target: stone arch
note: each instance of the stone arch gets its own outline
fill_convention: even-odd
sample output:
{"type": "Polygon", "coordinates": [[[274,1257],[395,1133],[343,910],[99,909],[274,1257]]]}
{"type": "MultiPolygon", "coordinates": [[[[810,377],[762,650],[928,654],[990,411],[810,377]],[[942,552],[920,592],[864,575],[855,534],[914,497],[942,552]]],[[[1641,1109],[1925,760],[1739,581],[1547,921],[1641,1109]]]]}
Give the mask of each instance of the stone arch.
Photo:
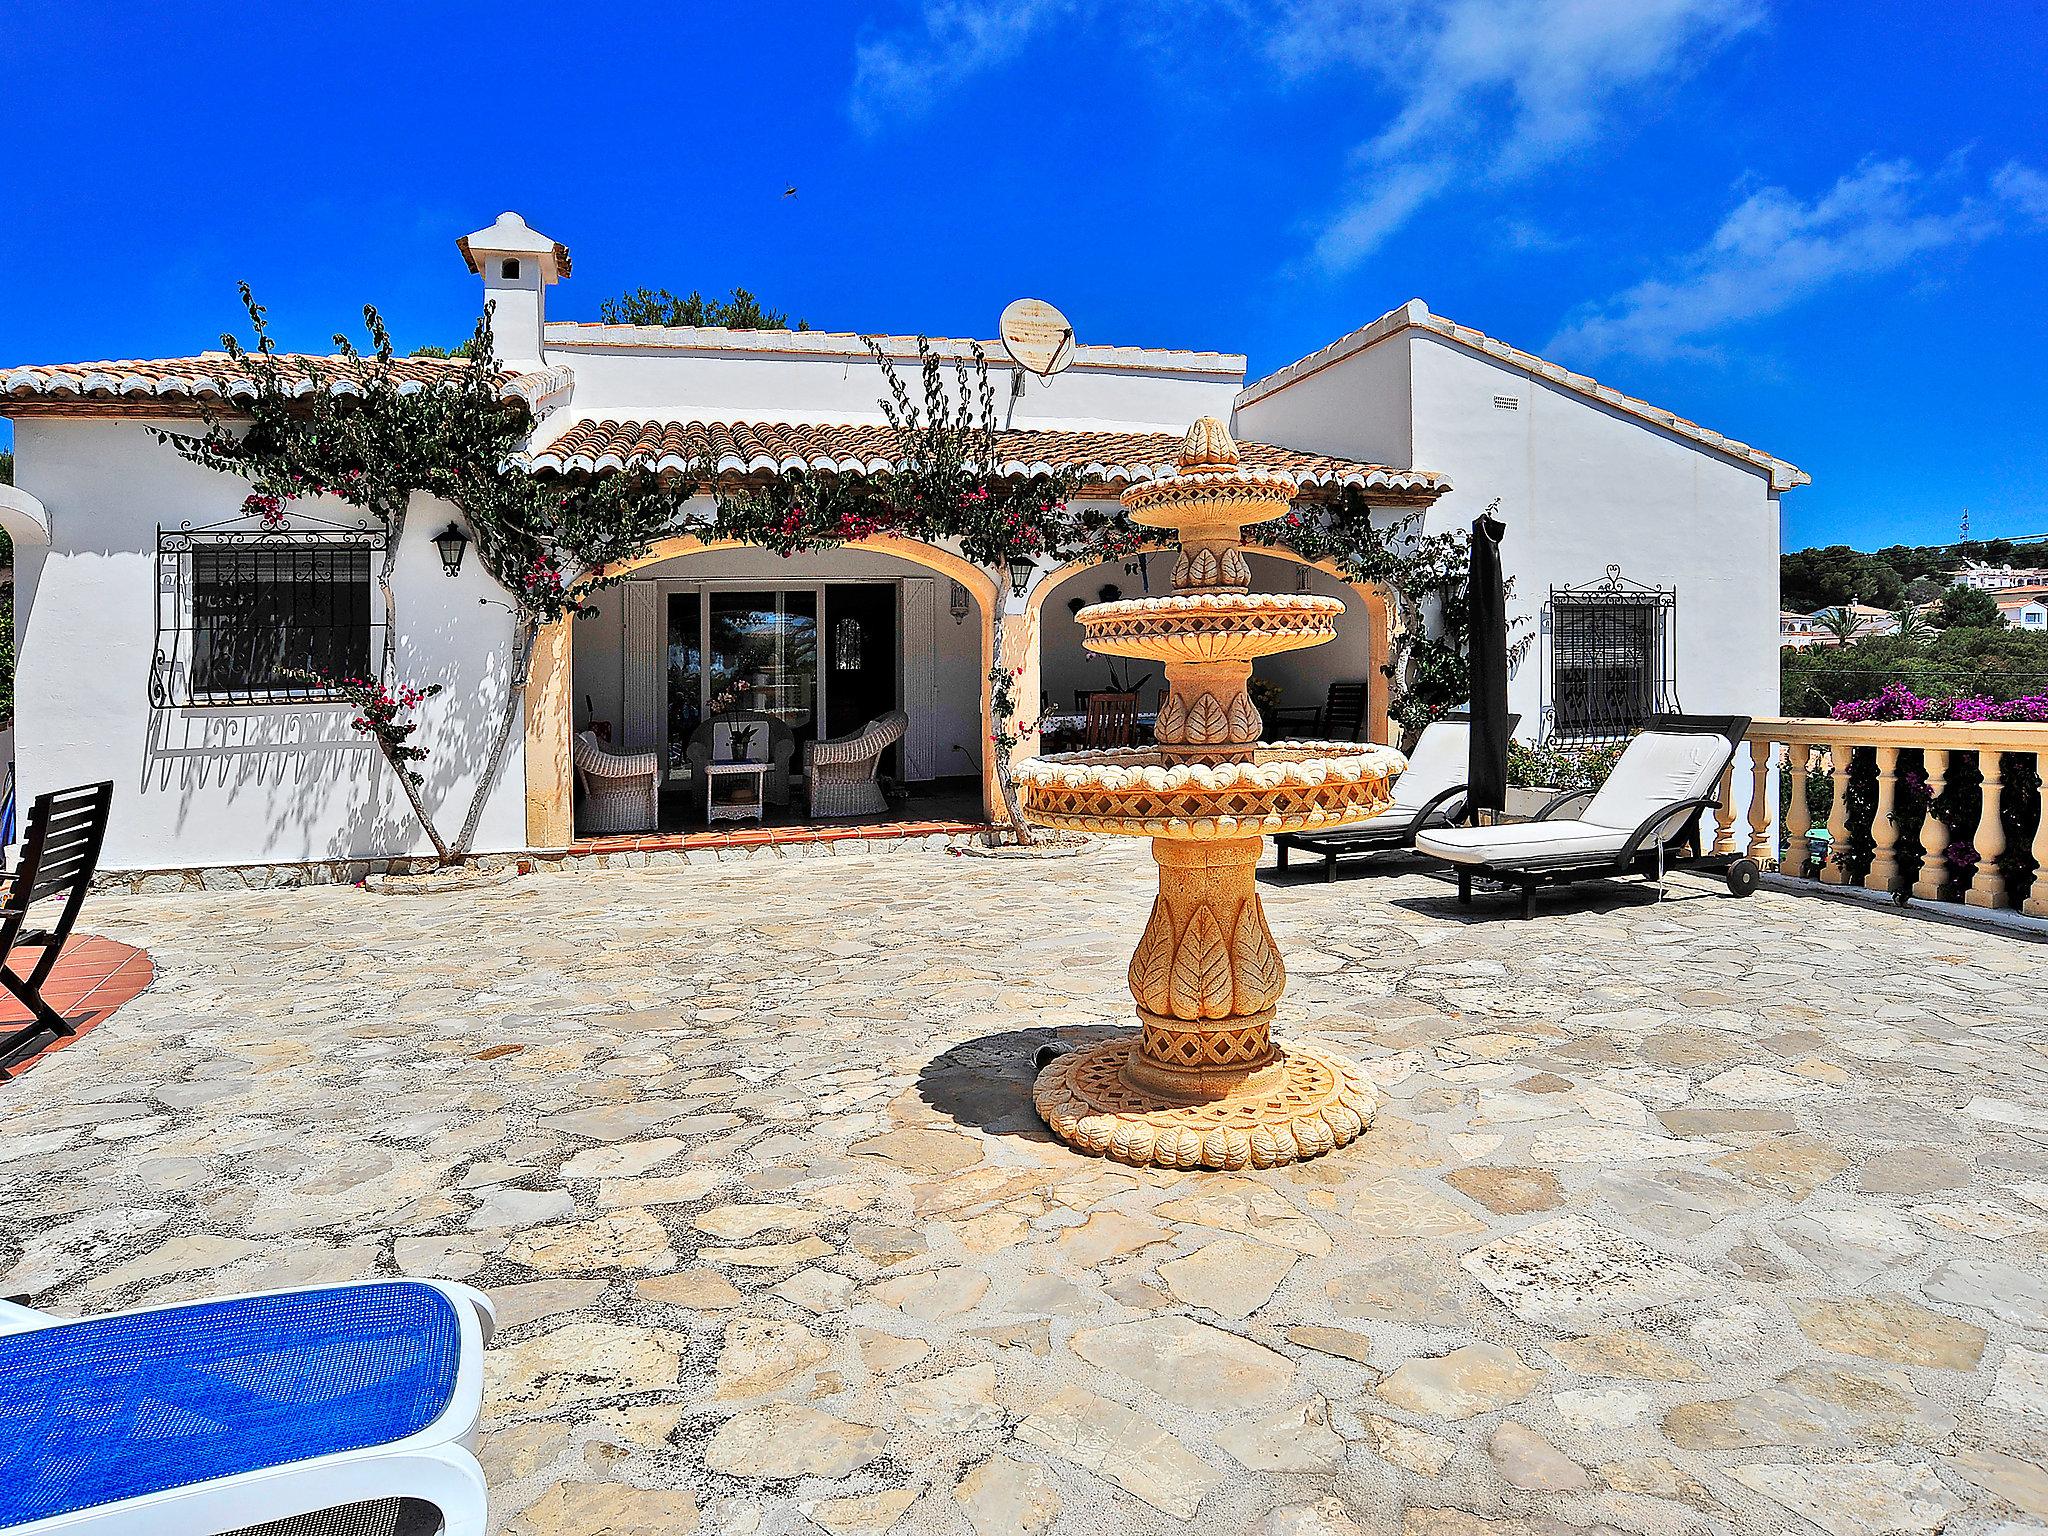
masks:
{"type": "MultiPolygon", "coordinates": [[[[1351,582],[1333,561],[1314,561],[1284,547],[1247,543],[1243,547],[1247,555],[1261,555],[1309,567],[1335,578],[1356,594],[1367,616],[1367,659],[1370,676],[1378,685],[1369,690],[1370,706],[1365,727],[1375,742],[1388,742],[1389,720],[1387,709],[1390,679],[1385,676],[1395,638],[1394,617],[1398,611],[1391,592],[1380,582],[1351,582]]],[[[1034,584],[1025,605],[1034,692],[1042,631],[1042,605],[1048,595],[1067,578],[1109,562],[1097,558],[1071,562],[1043,575],[1034,584]]],[[[1146,545],[1135,554],[1173,554],[1172,545],[1146,545]]]]}
{"type": "MultiPolygon", "coordinates": [[[[536,848],[565,848],[574,841],[571,747],[573,731],[573,621],[564,620],[544,629],[537,638],[525,693],[526,823],[528,846],[536,848]]],[[[983,680],[979,704],[984,743],[994,732],[988,675],[993,665],[992,622],[1002,613],[1002,596],[987,572],[953,551],[896,535],[879,534],[837,547],[892,556],[923,567],[961,583],[979,605],[983,680]]],[[[657,542],[641,555],[608,568],[606,576],[620,577],[675,557],[750,546],[745,541],[678,535],[657,542]]],[[[1002,801],[991,745],[982,753],[984,810],[992,821],[1002,816],[1002,801]]]]}

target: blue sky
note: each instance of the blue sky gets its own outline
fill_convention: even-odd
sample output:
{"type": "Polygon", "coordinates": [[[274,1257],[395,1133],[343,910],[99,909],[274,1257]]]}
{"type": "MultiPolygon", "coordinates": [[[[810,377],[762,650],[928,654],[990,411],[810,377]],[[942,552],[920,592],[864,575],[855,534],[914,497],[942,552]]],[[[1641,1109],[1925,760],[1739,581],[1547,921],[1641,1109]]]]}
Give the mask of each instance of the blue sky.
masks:
{"type": "Polygon", "coordinates": [[[1256,377],[1409,298],[1800,463],[1816,483],[1786,498],[1786,544],[1951,539],[1964,505],[1979,536],[2048,529],[2048,5],[2028,3],[1803,5],[1761,0],[906,0],[893,4],[213,5],[11,2],[0,10],[0,99],[10,102],[0,364],[179,354],[207,346],[239,318],[234,283],[250,280],[287,345],[318,347],[375,301],[404,345],[460,339],[478,301],[452,240],[510,207],[575,251],[575,278],[551,293],[552,315],[594,319],[601,298],[634,285],[722,291],[737,283],[825,328],[987,335],[1008,298],[1037,293],[1066,309],[1083,340],[1247,351],[1256,377]]]}

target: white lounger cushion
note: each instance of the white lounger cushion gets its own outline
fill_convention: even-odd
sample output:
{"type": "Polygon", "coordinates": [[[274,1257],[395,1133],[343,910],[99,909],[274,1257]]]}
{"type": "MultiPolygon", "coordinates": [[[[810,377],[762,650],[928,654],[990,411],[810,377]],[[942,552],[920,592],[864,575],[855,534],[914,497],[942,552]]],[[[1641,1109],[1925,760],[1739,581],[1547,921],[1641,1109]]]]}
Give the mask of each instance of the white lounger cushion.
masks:
{"type": "MultiPolygon", "coordinates": [[[[1426,726],[1409,756],[1407,769],[1395,780],[1388,813],[1406,812],[1408,820],[1439,793],[1467,781],[1469,766],[1469,725],[1462,721],[1439,721],[1426,726]]],[[[1447,811],[1457,809],[1455,804],[1444,807],[1447,811]]]]}
{"type": "Polygon", "coordinates": [[[1631,739],[1611,774],[1580,815],[1580,821],[1631,832],[1661,806],[1709,795],[1731,755],[1727,738],[1707,733],[1645,732],[1631,739]]]}
{"type": "Polygon", "coordinates": [[[1523,859],[1551,860],[1618,855],[1631,829],[1617,829],[1569,819],[1472,828],[1455,828],[1421,832],[1415,841],[1418,851],[1453,863],[1474,865],[1492,862],[1517,862],[1523,859]]]}

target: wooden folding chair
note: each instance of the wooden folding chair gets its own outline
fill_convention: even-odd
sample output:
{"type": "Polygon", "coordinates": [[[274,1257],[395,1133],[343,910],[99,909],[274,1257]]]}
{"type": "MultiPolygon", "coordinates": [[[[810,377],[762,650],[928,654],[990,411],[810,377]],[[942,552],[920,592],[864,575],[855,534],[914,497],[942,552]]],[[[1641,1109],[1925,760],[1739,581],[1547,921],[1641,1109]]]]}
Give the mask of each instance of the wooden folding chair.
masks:
{"type": "Polygon", "coordinates": [[[112,780],[39,795],[30,809],[19,865],[0,909],[0,984],[30,1011],[31,1021],[0,1037],[0,1081],[8,1077],[8,1065],[40,1049],[47,1036],[70,1036],[77,1027],[46,1002],[41,993],[67,942],[95,872],[109,818],[113,789],[112,780]],[[26,927],[30,906],[50,898],[62,898],[63,905],[54,926],[45,930],[26,927]],[[37,948],[41,951],[34,964],[19,974],[6,963],[17,949],[37,948]]]}
{"type": "Polygon", "coordinates": [[[1135,744],[1138,707],[1138,696],[1134,693],[1095,692],[1089,696],[1087,709],[1086,744],[1088,749],[1131,747],[1135,744]]]}

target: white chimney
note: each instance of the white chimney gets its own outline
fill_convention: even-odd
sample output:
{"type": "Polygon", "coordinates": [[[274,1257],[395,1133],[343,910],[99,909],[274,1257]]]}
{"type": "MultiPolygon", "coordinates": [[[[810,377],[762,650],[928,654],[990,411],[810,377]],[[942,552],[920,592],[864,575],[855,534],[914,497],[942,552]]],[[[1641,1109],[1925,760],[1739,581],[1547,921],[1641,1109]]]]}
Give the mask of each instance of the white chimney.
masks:
{"type": "Polygon", "coordinates": [[[534,232],[516,212],[505,212],[489,227],[463,237],[457,242],[470,271],[483,278],[486,303],[491,309],[495,349],[500,362],[515,368],[537,368],[544,360],[545,288],[571,273],[571,260],[567,246],[534,232]]]}

